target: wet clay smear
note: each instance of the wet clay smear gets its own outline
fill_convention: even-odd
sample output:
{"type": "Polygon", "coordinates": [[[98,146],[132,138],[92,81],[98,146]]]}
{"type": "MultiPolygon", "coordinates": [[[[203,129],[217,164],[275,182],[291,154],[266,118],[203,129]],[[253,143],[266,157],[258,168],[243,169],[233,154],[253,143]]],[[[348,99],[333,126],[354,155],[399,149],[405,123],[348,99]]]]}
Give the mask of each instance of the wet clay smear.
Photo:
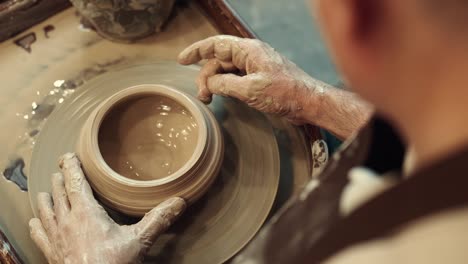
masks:
{"type": "Polygon", "coordinates": [[[24,169],[25,165],[24,161],[21,157],[12,161],[7,168],[4,169],[3,174],[6,179],[16,184],[21,190],[26,191],[28,190],[27,182],[27,178],[24,173],[24,169]]]}
{"type": "Polygon", "coordinates": [[[191,113],[185,108],[173,100],[162,96],[153,95],[151,96],[139,97],[122,102],[112,109],[104,118],[99,131],[99,147],[102,155],[107,164],[116,172],[128,178],[139,180],[150,180],[164,178],[181,168],[192,156],[197,143],[198,135],[198,127],[191,113]]]}
{"type": "MultiPolygon", "coordinates": [[[[7,165],[3,171],[3,175],[6,179],[11,181],[18,185],[21,190],[27,191],[27,181],[23,169],[28,159],[28,155],[24,156],[25,148],[32,149],[34,146],[36,138],[48,116],[55,110],[56,106],[61,104],[86,82],[106,72],[111,67],[125,61],[125,57],[120,57],[104,63],[94,65],[79,72],[72,78],[64,80],[58,79],[51,84],[51,89],[45,93],[36,91],[37,96],[42,96],[41,100],[33,100],[24,112],[14,114],[18,117],[25,120],[27,125],[27,130],[25,134],[20,136],[15,148],[8,156],[19,157],[11,161],[6,161],[7,165]]],[[[48,31],[53,30],[49,26],[48,31]]]]}

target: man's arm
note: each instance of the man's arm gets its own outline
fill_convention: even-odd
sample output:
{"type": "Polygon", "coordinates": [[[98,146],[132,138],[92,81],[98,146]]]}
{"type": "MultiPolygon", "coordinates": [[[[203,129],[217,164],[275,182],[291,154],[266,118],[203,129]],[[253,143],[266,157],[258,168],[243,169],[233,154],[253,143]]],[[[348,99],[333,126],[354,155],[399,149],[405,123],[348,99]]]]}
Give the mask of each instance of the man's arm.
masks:
{"type": "Polygon", "coordinates": [[[318,126],[327,130],[336,136],[341,139],[346,139],[363,126],[369,119],[373,111],[373,107],[354,93],[344,90],[336,88],[322,82],[313,80],[313,84],[317,92],[310,96],[305,96],[302,104],[303,108],[297,117],[304,122],[318,126]]]}
{"type": "Polygon", "coordinates": [[[310,123],[326,129],[343,140],[348,137],[365,123],[372,111],[370,106],[352,93],[337,89],[314,79],[293,63],[277,52],[267,44],[258,40],[219,35],[208,38],[195,43],[180,53],[178,59],[179,63],[186,65],[196,63],[202,60],[206,60],[197,79],[200,100],[209,103],[213,94],[237,98],[252,107],[264,113],[276,114],[284,117],[295,124],[310,123]]]}

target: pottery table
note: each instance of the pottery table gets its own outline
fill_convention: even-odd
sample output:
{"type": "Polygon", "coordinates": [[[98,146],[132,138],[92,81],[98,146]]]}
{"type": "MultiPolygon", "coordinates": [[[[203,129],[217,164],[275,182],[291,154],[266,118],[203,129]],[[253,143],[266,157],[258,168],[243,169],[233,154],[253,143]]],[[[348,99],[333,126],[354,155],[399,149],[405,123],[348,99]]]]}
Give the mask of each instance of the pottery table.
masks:
{"type": "MultiPolygon", "coordinates": [[[[0,95],[0,144],[2,148],[0,155],[0,167],[2,174],[0,181],[0,229],[4,235],[0,236],[0,251],[11,252],[16,251],[16,257],[26,263],[45,263],[42,255],[29,237],[28,220],[33,217],[28,191],[27,180],[32,153],[36,140],[49,116],[85,84],[94,78],[113,69],[127,65],[144,64],[163,61],[173,61],[181,50],[195,41],[214,35],[227,32],[232,34],[248,36],[248,31],[237,24],[231,26],[221,23],[214,23],[209,19],[221,15],[220,10],[203,11],[194,4],[178,5],[163,31],[155,36],[133,44],[124,44],[114,43],[103,39],[94,32],[81,26],[73,8],[66,9],[29,29],[17,36],[0,43],[0,78],[1,82],[0,95]],[[24,37],[30,45],[18,45],[18,40],[24,37]]],[[[277,141],[280,161],[280,184],[273,211],[283,204],[287,198],[296,193],[304,186],[312,174],[314,166],[308,140],[302,128],[292,126],[283,120],[267,116],[277,141]]],[[[312,141],[319,138],[316,128],[312,128],[312,141]]],[[[2,254],[0,260],[6,261],[2,254]]],[[[13,263],[20,261],[12,259],[13,263]]]]}

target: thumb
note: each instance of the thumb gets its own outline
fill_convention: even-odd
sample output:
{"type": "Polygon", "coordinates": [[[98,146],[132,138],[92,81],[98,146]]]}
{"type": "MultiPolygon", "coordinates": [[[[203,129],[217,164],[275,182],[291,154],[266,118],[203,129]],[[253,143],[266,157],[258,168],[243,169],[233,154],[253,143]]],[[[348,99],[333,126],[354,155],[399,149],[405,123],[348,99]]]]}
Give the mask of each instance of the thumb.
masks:
{"type": "Polygon", "coordinates": [[[137,235],[143,242],[145,244],[149,246],[152,245],[159,235],[165,231],[181,214],[186,208],[186,203],[183,199],[178,197],[174,197],[167,200],[160,204],[149,212],[143,217],[141,221],[134,225],[135,230],[137,235]]]}

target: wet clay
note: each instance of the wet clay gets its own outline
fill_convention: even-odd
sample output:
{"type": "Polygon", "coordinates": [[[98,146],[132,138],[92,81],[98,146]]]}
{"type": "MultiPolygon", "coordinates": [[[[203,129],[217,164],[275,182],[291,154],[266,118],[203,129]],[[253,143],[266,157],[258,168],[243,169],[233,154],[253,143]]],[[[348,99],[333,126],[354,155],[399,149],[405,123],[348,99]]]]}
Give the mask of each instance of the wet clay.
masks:
{"type": "Polygon", "coordinates": [[[198,133],[198,127],[191,113],[184,107],[170,98],[156,95],[134,98],[121,102],[109,111],[105,117],[99,130],[98,144],[102,155],[107,164],[116,172],[128,178],[139,180],[151,180],[163,178],[173,173],[182,167],[192,156],[197,143],[198,133]]]}
{"type": "MultiPolygon", "coordinates": [[[[90,170],[88,178],[96,195],[110,207],[130,215],[143,215],[143,209],[154,207],[156,202],[175,196],[183,196],[195,201],[183,215],[176,226],[171,227],[171,231],[161,236],[151,250],[151,256],[145,259],[148,263],[189,264],[194,263],[223,263],[243,247],[252,237],[264,222],[276,197],[279,181],[283,184],[283,202],[293,190],[300,190],[310,175],[310,156],[306,156],[307,145],[304,137],[297,128],[280,119],[273,126],[281,128],[274,130],[264,116],[238,101],[216,96],[205,111],[195,97],[198,91],[194,82],[200,71],[194,67],[181,67],[174,62],[129,67],[118,71],[111,71],[87,82],[73,94],[73,98],[64,101],[60,111],[54,111],[39,135],[33,155],[29,178],[30,193],[34,210],[37,214],[37,192],[51,190],[50,175],[57,170],[57,157],[73,149],[86,156],[82,157],[82,166],[90,170]],[[89,122],[104,119],[104,112],[98,117],[92,113],[97,109],[105,109],[100,105],[112,97],[126,98],[145,90],[149,92],[162,89],[153,86],[165,86],[176,89],[192,96],[192,102],[200,106],[203,115],[212,113],[223,132],[222,138],[210,136],[215,127],[209,128],[212,121],[206,119],[207,148],[217,138],[225,143],[226,149],[219,173],[206,193],[197,200],[192,193],[201,194],[207,188],[205,183],[197,184],[201,179],[205,181],[213,178],[215,157],[222,157],[219,151],[206,149],[206,156],[201,154],[199,163],[190,170],[193,174],[184,174],[173,180],[163,179],[160,184],[153,184],[149,181],[141,181],[136,184],[121,183],[101,169],[101,162],[98,158],[86,159],[97,154],[98,145],[89,141],[92,134],[97,138],[99,122],[93,127],[89,122]],[[133,89],[134,93],[127,92],[134,84],[159,84],[133,89]],[[278,146],[283,149],[284,155],[279,156],[278,146]],[[281,156],[281,174],[285,176],[279,177],[281,156]],[[281,140],[276,142],[275,135],[281,140]]],[[[203,133],[202,122],[198,122],[196,109],[192,110],[188,102],[183,104],[193,115],[198,125],[199,141],[203,133]]],[[[112,100],[107,106],[116,105],[112,100]]],[[[182,104],[184,100],[176,100],[182,104]]]]}

